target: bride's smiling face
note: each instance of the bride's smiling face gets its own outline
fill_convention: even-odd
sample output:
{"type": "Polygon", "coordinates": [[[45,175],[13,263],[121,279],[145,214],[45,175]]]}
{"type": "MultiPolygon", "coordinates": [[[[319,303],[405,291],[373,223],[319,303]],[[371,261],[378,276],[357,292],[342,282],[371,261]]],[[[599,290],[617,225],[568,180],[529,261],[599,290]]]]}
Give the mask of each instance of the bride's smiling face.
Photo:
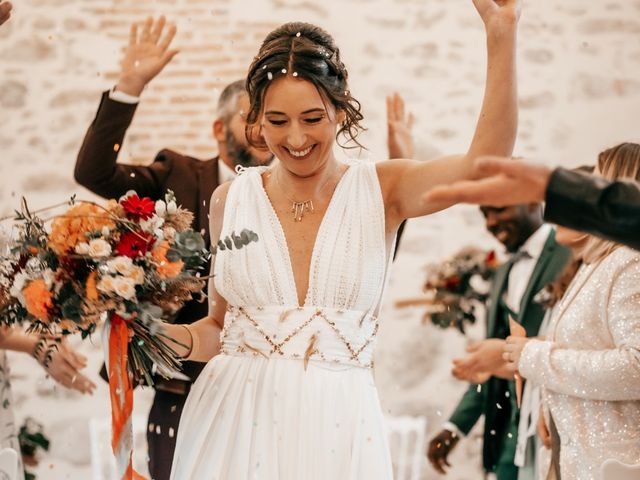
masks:
{"type": "Polygon", "coordinates": [[[313,175],[328,161],[333,159],[333,148],[339,123],[344,120],[344,114],[336,110],[329,101],[323,99],[315,85],[306,80],[287,75],[272,81],[265,94],[260,123],[262,135],[268,148],[283,164],[286,169],[297,176],[306,177],[313,175]]]}

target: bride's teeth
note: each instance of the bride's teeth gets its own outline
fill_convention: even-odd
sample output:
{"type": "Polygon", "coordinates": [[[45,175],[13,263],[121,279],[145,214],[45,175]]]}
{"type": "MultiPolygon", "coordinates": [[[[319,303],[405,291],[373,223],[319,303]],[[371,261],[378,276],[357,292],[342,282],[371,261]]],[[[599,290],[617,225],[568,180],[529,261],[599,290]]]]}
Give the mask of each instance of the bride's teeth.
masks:
{"type": "Polygon", "coordinates": [[[297,157],[301,157],[305,156],[311,151],[312,147],[312,146],[302,151],[297,151],[289,150],[289,153],[293,156],[297,157]]]}

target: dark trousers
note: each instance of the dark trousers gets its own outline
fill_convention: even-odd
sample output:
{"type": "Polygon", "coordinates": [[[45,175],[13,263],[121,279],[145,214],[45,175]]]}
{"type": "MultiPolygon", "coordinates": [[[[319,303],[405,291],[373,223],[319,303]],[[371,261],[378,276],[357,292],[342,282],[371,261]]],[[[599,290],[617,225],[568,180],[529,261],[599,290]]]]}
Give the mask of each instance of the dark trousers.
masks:
{"type": "Polygon", "coordinates": [[[154,399],[149,415],[147,432],[148,452],[149,460],[148,464],[151,480],[169,480],[176,442],[179,422],[187,396],[157,390],[154,399]]]}
{"type": "Polygon", "coordinates": [[[518,467],[511,463],[499,463],[496,468],[495,472],[498,480],[517,480],[518,476],[518,467]]]}

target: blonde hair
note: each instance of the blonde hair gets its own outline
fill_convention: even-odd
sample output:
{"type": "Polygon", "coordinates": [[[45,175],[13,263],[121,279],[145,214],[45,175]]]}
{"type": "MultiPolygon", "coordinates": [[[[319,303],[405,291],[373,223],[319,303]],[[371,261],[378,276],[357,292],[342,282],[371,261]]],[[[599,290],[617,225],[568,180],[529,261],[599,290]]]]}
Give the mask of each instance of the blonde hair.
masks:
{"type": "MultiPolygon", "coordinates": [[[[635,143],[623,143],[614,147],[601,152],[598,157],[597,170],[601,176],[609,180],[628,179],[640,181],[640,145],[635,143]]],[[[619,243],[595,237],[591,237],[586,244],[583,254],[584,263],[592,263],[600,260],[608,255],[621,245],[619,243]]]]}

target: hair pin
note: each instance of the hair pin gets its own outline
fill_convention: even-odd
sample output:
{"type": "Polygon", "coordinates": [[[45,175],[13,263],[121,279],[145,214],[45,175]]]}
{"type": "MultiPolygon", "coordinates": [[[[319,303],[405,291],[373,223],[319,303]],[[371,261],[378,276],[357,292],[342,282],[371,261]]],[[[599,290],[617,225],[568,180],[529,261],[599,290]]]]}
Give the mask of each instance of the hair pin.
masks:
{"type": "Polygon", "coordinates": [[[267,76],[268,80],[272,80],[273,79],[273,75],[272,72],[269,71],[267,74],[267,76]]]}

